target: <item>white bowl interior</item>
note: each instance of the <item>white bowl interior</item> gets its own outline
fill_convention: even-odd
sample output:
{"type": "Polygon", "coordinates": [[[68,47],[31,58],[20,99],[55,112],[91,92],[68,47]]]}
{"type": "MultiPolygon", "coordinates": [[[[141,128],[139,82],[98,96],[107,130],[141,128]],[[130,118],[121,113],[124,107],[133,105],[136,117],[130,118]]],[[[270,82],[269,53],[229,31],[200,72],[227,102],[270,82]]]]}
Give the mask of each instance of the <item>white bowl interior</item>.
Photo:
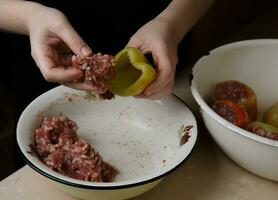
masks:
{"type": "Polygon", "coordinates": [[[74,183],[91,186],[115,186],[132,184],[142,182],[163,175],[178,166],[190,153],[196,141],[197,135],[197,125],[194,116],[184,103],[175,96],[171,96],[158,100],[154,101],[142,99],[117,97],[113,100],[105,101],[90,99],[86,93],[74,90],[63,86],[59,86],[43,94],[33,101],[25,110],[20,117],[17,128],[17,141],[21,150],[26,158],[37,168],[54,177],[74,183]],[[62,114],[77,122],[79,127],[78,132],[80,136],[84,138],[102,155],[104,160],[119,168],[120,173],[112,183],[98,183],[82,181],[66,177],[51,170],[36,158],[26,152],[30,150],[28,146],[32,141],[34,131],[40,124],[42,117],[47,116],[56,116],[62,114]],[[180,139],[179,130],[182,125],[186,126],[193,125],[193,128],[189,131],[191,136],[188,142],[181,146],[179,145],[180,139]]]}
{"type": "MultiPolygon", "coordinates": [[[[273,40],[268,39],[264,40],[252,40],[233,43],[218,48],[210,52],[208,56],[204,56],[198,61],[194,67],[193,72],[192,91],[194,96],[201,108],[213,115],[219,121],[225,121],[214,114],[207,104],[212,97],[214,92],[215,86],[218,82],[229,80],[238,80],[250,86],[256,92],[258,103],[258,119],[261,119],[263,112],[265,112],[267,108],[278,101],[278,77],[278,40],[273,40]]],[[[240,131],[250,136],[255,134],[245,131],[228,123],[235,130],[240,131]]],[[[257,139],[262,137],[255,136],[257,139]]]]}

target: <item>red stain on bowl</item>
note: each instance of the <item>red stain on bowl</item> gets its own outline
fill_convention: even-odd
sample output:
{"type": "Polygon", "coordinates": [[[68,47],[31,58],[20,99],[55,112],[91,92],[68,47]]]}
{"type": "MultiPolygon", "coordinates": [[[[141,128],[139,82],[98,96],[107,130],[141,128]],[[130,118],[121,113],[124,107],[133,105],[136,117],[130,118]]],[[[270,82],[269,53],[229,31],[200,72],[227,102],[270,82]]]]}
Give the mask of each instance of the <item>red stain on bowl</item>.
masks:
{"type": "Polygon", "coordinates": [[[180,143],[180,147],[181,146],[186,143],[187,143],[189,139],[191,136],[189,135],[190,131],[193,127],[192,125],[187,125],[189,126],[182,126],[181,133],[182,137],[181,135],[180,143]]]}

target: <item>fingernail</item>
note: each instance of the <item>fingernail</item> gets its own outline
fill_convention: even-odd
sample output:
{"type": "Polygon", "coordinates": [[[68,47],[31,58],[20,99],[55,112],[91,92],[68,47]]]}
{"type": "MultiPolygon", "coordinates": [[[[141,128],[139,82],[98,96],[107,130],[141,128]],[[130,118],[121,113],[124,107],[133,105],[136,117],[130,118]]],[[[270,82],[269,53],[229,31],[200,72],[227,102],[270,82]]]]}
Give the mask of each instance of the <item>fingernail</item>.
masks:
{"type": "Polygon", "coordinates": [[[82,46],[81,53],[83,56],[89,56],[91,53],[92,55],[92,51],[89,47],[85,46],[83,48],[82,46]]]}

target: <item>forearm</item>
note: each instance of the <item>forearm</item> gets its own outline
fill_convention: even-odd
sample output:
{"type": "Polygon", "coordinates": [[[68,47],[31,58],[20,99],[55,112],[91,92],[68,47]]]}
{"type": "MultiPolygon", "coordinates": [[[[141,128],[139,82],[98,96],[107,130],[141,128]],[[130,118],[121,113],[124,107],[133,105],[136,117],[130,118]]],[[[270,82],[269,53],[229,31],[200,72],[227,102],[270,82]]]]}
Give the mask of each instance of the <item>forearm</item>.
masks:
{"type": "Polygon", "coordinates": [[[180,42],[185,35],[192,27],[201,17],[206,11],[214,1],[215,0],[172,0],[172,1],[165,10],[160,13],[161,14],[156,17],[161,19],[162,20],[166,20],[169,25],[169,28],[171,28],[178,42],[180,42]]]}
{"type": "Polygon", "coordinates": [[[28,35],[28,21],[31,14],[35,12],[43,6],[40,4],[28,1],[18,0],[0,0],[0,30],[28,35]]]}

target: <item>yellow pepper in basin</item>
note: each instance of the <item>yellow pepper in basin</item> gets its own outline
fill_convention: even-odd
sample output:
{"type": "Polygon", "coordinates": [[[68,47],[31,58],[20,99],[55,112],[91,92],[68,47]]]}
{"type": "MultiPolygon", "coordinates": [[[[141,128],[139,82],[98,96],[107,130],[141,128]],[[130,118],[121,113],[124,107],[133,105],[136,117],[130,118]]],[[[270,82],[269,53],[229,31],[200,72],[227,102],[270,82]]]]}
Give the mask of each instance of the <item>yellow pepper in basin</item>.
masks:
{"type": "Polygon", "coordinates": [[[157,74],[155,70],[149,63],[145,57],[138,48],[126,47],[115,56],[114,58],[116,74],[114,78],[108,83],[108,89],[116,95],[123,96],[132,96],[136,95],[140,93],[155,79],[157,74]]]}

